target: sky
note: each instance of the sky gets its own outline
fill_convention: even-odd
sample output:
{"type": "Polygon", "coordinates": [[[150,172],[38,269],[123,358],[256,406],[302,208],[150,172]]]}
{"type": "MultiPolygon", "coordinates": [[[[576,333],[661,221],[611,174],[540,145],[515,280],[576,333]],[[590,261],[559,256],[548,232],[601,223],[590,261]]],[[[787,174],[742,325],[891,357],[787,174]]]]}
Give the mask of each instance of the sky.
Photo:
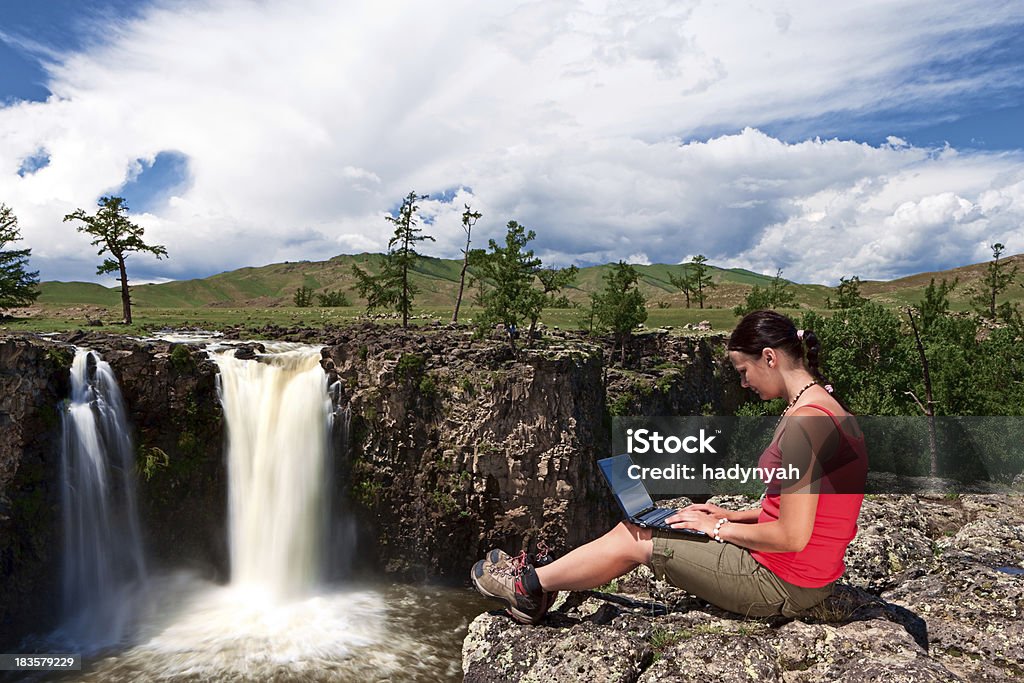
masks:
{"type": "Polygon", "coordinates": [[[679,263],[701,253],[713,264],[831,285],[844,276],[885,279],[988,260],[994,241],[1024,253],[1024,4],[1017,0],[864,0],[855,4],[788,0],[508,1],[379,2],[358,0],[50,0],[41,3],[0,0],[0,201],[13,208],[41,279],[114,282],[94,272],[101,258],[63,216],[80,208],[92,213],[102,195],[124,196],[148,242],[166,245],[170,259],[131,255],[128,270],[134,282],[201,277],[240,267],[384,250],[394,227],[383,219],[411,191],[430,196],[419,205],[424,229],[437,239],[421,252],[456,259],[465,240],[460,218],[466,203],[484,215],[472,232],[475,247],[502,236],[512,219],[537,232],[532,246],[546,264],[679,263]]]}

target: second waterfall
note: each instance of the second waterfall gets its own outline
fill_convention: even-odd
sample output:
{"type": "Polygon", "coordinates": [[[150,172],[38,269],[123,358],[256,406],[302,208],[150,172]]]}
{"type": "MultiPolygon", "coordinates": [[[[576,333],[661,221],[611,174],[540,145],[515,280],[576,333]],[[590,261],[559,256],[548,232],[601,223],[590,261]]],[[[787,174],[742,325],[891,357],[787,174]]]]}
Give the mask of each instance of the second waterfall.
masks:
{"type": "Polygon", "coordinates": [[[320,366],[320,352],[317,348],[284,346],[253,361],[236,359],[232,351],[219,352],[214,357],[220,369],[219,391],[226,421],[228,444],[230,557],[232,585],[245,585],[275,598],[295,597],[313,590],[323,579],[326,524],[328,512],[327,489],[330,455],[329,440],[332,413],[325,375],[320,366]]]}

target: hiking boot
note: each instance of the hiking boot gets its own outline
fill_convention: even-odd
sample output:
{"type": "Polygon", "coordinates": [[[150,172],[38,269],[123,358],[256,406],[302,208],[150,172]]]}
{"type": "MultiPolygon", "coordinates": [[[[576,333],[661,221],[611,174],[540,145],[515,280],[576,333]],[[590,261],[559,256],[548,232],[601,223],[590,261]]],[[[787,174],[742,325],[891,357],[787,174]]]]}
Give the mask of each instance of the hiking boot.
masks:
{"type": "Polygon", "coordinates": [[[516,556],[510,556],[496,549],[488,552],[486,559],[476,562],[471,571],[471,580],[478,591],[485,596],[502,600],[507,603],[510,615],[517,621],[524,624],[535,624],[541,621],[553,602],[556,593],[543,591],[538,595],[531,595],[523,585],[522,579],[524,574],[535,569],[529,562],[525,551],[516,556]]]}

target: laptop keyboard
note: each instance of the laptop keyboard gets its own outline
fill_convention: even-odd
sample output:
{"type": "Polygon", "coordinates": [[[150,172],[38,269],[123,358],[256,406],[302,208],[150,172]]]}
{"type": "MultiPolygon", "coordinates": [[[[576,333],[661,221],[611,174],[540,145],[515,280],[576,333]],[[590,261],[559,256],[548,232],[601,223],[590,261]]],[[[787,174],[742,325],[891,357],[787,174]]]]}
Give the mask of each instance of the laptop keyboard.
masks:
{"type": "Polygon", "coordinates": [[[638,519],[649,525],[654,526],[668,527],[669,525],[664,523],[664,519],[673,514],[676,510],[667,508],[661,508],[647,512],[638,519]]]}

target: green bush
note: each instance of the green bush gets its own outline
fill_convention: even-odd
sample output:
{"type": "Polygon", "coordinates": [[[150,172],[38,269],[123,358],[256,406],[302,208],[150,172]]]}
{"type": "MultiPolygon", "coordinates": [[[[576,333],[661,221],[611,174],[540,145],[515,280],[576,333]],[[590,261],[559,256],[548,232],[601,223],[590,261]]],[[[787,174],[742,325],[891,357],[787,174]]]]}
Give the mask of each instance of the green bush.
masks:
{"type": "Polygon", "coordinates": [[[317,295],[317,299],[321,307],[347,307],[351,305],[345,294],[340,290],[335,291],[327,290],[325,292],[317,295]]]}
{"type": "Polygon", "coordinates": [[[427,398],[435,397],[437,392],[435,380],[428,375],[424,375],[419,382],[418,388],[421,395],[427,398]]]}
{"type": "Polygon", "coordinates": [[[185,345],[178,345],[171,351],[170,358],[170,365],[177,373],[185,373],[189,372],[195,368],[195,364],[192,355],[189,350],[185,345]]]}
{"type": "Polygon", "coordinates": [[[402,354],[399,359],[395,369],[396,375],[400,378],[412,378],[418,376],[423,372],[425,365],[425,360],[423,356],[415,353],[402,354]]]}

